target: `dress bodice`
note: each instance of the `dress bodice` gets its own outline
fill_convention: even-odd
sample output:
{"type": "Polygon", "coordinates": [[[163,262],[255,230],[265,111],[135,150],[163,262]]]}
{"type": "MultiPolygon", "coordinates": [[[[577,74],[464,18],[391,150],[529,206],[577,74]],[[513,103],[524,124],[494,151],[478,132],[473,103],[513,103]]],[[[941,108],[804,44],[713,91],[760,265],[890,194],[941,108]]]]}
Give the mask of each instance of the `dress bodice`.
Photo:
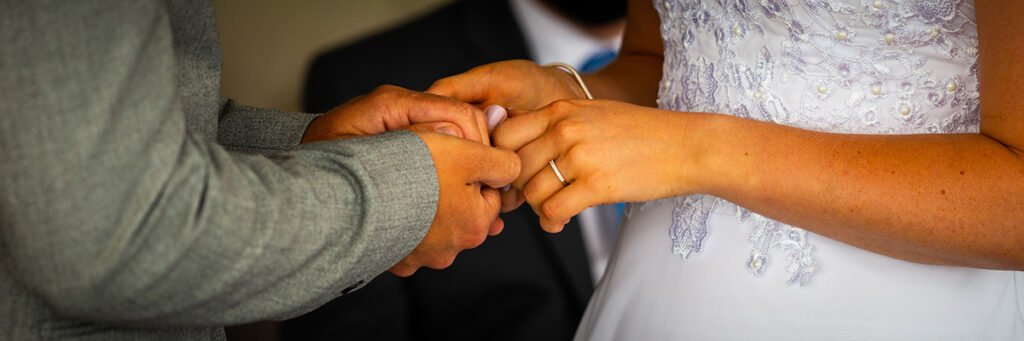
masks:
{"type": "Polygon", "coordinates": [[[659,106],[670,110],[715,112],[815,130],[846,133],[897,134],[922,133],[955,133],[976,130],[978,122],[977,34],[972,1],[956,0],[818,0],[711,1],[689,0],[658,0],[665,51],[665,77],[660,87],[659,106]]]}
{"type": "MultiPolygon", "coordinates": [[[[665,57],[664,77],[660,84],[659,107],[676,111],[713,112],[825,132],[880,134],[954,133],[978,131],[977,31],[972,0],[657,0],[653,3],[660,13],[665,57]]],[[[736,206],[737,219],[754,221],[750,238],[751,250],[745,267],[757,277],[767,270],[773,253],[787,253],[790,284],[806,284],[819,267],[808,232],[760,216],[736,206]]],[[[674,252],[687,260],[701,253],[708,234],[707,220],[710,211],[733,205],[715,197],[699,195],[672,199],[677,203],[671,231],[674,252]]]]}

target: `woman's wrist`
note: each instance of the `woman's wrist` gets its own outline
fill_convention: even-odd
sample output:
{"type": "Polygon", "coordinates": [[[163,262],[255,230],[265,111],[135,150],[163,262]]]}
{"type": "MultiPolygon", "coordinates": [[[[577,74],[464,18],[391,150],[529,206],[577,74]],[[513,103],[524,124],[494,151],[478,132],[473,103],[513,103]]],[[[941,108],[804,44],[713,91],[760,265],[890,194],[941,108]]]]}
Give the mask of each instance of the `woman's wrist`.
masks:
{"type": "Polygon", "coordinates": [[[691,178],[698,193],[715,195],[719,197],[732,198],[740,191],[756,190],[759,180],[757,170],[759,163],[764,161],[759,152],[759,146],[749,141],[746,136],[750,131],[750,121],[726,115],[701,113],[695,114],[694,123],[695,139],[701,139],[696,143],[693,173],[691,178]]]}
{"type": "Polygon", "coordinates": [[[722,152],[718,150],[720,139],[716,139],[729,129],[723,126],[728,124],[727,120],[722,120],[720,115],[704,113],[672,113],[678,123],[664,126],[676,128],[676,132],[673,136],[672,142],[676,149],[673,160],[673,164],[676,168],[677,186],[678,195],[703,194],[715,194],[720,184],[720,176],[728,170],[723,167],[722,152]]]}
{"type": "Polygon", "coordinates": [[[571,73],[552,65],[546,65],[541,67],[556,79],[556,87],[560,89],[558,97],[556,100],[571,99],[588,99],[587,94],[571,73]]]}
{"type": "Polygon", "coordinates": [[[578,71],[573,67],[567,64],[563,63],[552,63],[546,65],[546,66],[555,68],[569,75],[576,85],[575,89],[581,91],[583,94],[583,98],[593,100],[594,96],[592,95],[590,90],[578,71]]]}

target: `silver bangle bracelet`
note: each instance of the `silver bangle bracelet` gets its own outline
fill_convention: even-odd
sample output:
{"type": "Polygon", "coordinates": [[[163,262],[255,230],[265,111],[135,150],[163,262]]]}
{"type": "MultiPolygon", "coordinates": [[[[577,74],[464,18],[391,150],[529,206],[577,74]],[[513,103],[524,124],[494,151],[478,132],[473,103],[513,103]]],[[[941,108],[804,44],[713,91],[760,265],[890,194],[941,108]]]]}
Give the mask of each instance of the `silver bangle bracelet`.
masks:
{"type": "Polygon", "coordinates": [[[543,65],[546,67],[554,67],[559,69],[571,75],[576,81],[582,90],[587,100],[593,100],[594,98],[587,87],[582,78],[575,68],[567,64],[559,62],[543,65]]]}

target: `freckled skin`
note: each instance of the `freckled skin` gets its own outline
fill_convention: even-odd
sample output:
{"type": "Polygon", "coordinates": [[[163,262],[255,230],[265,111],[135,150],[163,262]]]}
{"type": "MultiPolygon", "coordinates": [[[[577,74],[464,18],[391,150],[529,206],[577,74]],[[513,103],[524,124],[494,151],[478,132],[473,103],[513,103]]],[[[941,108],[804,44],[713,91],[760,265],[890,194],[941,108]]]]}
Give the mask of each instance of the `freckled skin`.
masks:
{"type": "MultiPolygon", "coordinates": [[[[1024,1],[996,0],[976,3],[979,48],[980,116],[980,133],[955,134],[889,135],[830,134],[711,113],[677,113],[652,121],[620,121],[610,113],[652,117],[663,111],[654,109],[664,60],[658,16],[648,0],[631,0],[627,26],[619,59],[602,71],[583,77],[589,88],[605,109],[589,107],[591,117],[606,116],[592,122],[602,133],[628,137],[617,141],[638,141],[655,133],[662,137],[626,150],[624,143],[606,143],[619,154],[662,148],[674,149],[656,158],[614,166],[620,169],[643,163],[648,173],[669,174],[676,178],[642,179],[657,186],[645,190],[633,179],[611,176],[601,178],[605,181],[624,181],[612,188],[632,188],[626,195],[663,197],[696,193],[716,195],[768,217],[873,252],[913,262],[999,269],[1024,270],[1024,209],[1024,133],[1024,65],[1018,61],[1024,52],[1024,21],[1024,1]],[[935,195],[934,187],[957,195],[935,195]],[[626,107],[613,101],[628,102],[636,106],[626,107]]],[[[523,89],[535,89],[543,100],[519,103],[513,107],[537,108],[566,99],[580,97],[570,76],[529,64],[505,64],[505,75],[523,74],[524,79],[467,77],[461,89],[476,96],[464,100],[483,103],[524,93],[523,89]],[[475,91],[493,87],[500,90],[475,91]]],[[[598,193],[579,192],[563,197],[563,202],[584,201],[598,193]]],[[[606,163],[609,150],[604,161],[592,155],[584,161],[600,165],[595,173],[613,166],[606,163]]],[[[601,199],[609,202],[627,198],[609,194],[601,199]]],[[[559,216],[571,216],[579,211],[564,210],[559,216]]]]}

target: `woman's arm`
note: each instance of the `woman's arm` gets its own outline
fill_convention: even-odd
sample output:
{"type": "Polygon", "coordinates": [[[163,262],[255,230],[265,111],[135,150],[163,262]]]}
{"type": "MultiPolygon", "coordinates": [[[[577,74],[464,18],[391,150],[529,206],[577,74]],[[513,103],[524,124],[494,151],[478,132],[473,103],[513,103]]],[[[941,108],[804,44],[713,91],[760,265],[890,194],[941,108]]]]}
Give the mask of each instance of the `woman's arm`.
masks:
{"type": "Polygon", "coordinates": [[[626,29],[623,38],[622,46],[615,61],[597,73],[582,77],[595,98],[616,100],[651,107],[656,107],[658,83],[662,77],[663,55],[663,48],[660,31],[660,19],[650,0],[630,0],[629,4],[626,29]]]}
{"type": "Polygon", "coordinates": [[[981,131],[977,134],[921,135],[850,135],[815,132],[779,125],[714,114],[669,115],[663,111],[604,101],[561,101],[539,111],[513,117],[497,130],[493,140],[501,147],[520,151],[523,173],[515,183],[542,215],[542,224],[549,230],[559,230],[560,223],[588,206],[604,202],[647,200],[691,193],[707,193],[722,197],[766,216],[874,252],[914,262],[999,269],[1024,270],[1024,116],[1020,108],[1024,107],[1024,66],[1017,61],[1024,53],[1024,41],[1014,38],[1024,35],[1024,3],[1008,1],[987,1],[977,5],[981,58],[981,131]],[[573,182],[564,188],[545,167],[554,158],[563,174],[573,182]]]}
{"type": "Polygon", "coordinates": [[[693,123],[711,137],[701,173],[708,174],[703,190],[723,197],[768,216],[871,251],[915,262],[1003,269],[1024,269],[1024,139],[1024,98],[1019,93],[1024,87],[1024,67],[1018,60],[1024,53],[1024,41],[1014,38],[1024,34],[1024,3],[1006,0],[978,2],[977,13],[980,45],[981,129],[980,134],[892,136],[826,134],[721,116],[693,123]]]}
{"type": "Polygon", "coordinates": [[[840,135],[814,132],[718,115],[692,124],[709,136],[706,157],[697,167],[704,178],[694,190],[720,196],[769,217],[875,252],[914,262],[1005,269],[1024,269],[1024,161],[1013,145],[1020,145],[1020,134],[1005,142],[986,134],[894,136],[840,135]]]}

